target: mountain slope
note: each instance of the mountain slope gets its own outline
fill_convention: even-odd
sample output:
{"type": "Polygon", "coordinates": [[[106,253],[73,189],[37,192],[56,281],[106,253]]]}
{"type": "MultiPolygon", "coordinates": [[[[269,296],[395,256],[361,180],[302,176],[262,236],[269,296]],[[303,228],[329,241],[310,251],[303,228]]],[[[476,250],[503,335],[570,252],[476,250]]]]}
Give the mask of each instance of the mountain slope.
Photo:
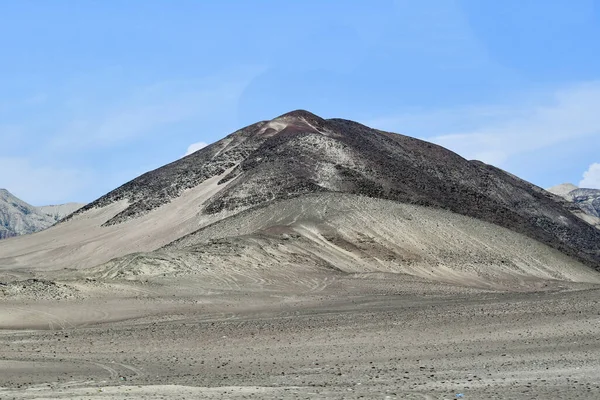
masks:
{"type": "Polygon", "coordinates": [[[189,190],[162,207],[135,219],[130,219],[122,223],[108,225],[104,224],[127,209],[129,202],[123,200],[101,207],[96,207],[70,217],[44,231],[14,239],[7,243],[0,240],[0,267],[48,270],[67,268],[81,268],[90,267],[107,261],[113,258],[134,252],[151,251],[163,246],[174,240],[218,219],[220,217],[201,214],[201,204],[220,189],[216,182],[221,178],[217,176],[189,190]]]}
{"type": "Polygon", "coordinates": [[[0,239],[33,233],[47,228],[56,222],[53,218],[39,211],[36,207],[32,206],[17,198],[5,189],[0,189],[0,239]]]}
{"type": "MultiPolygon", "coordinates": [[[[600,232],[571,213],[567,202],[558,202],[556,196],[494,167],[475,161],[469,161],[439,146],[413,138],[372,129],[352,121],[337,119],[326,120],[304,111],[295,111],[269,121],[264,121],[248,126],[189,156],[139,177],[82,208],[50,229],[30,237],[12,241],[11,246],[0,245],[0,266],[48,269],[92,267],[131,253],[150,252],[242,212],[253,213],[272,204],[284,206],[286,200],[301,200],[306,196],[343,193],[442,210],[483,221],[498,229],[497,238],[508,233],[507,229],[542,243],[549,252],[553,248],[594,268],[600,268],[600,232]]],[[[511,269],[513,275],[538,276],[536,262],[521,270],[511,269]]],[[[551,259],[554,276],[560,276],[556,269],[573,265],[557,256],[551,259]]],[[[494,246],[494,235],[484,240],[473,237],[469,239],[485,247],[494,246]]],[[[461,251],[462,261],[454,263],[454,268],[478,258],[461,251]]],[[[456,247],[451,246],[435,257],[451,256],[456,247]]],[[[392,249],[388,255],[403,260],[402,253],[392,249]]],[[[437,224],[444,224],[446,220],[433,212],[437,224]]],[[[489,269],[500,268],[498,263],[490,262],[489,269]]],[[[364,214],[371,212],[369,203],[365,203],[364,214]]],[[[433,265],[430,258],[422,266],[433,265]]],[[[347,226],[331,227],[343,231],[347,226]]],[[[526,253],[530,245],[520,249],[526,253]]]]}
{"type": "Polygon", "coordinates": [[[218,221],[151,253],[137,253],[114,259],[106,264],[85,271],[86,275],[99,279],[126,279],[131,280],[184,275],[200,282],[208,288],[234,290],[242,288],[281,288],[282,284],[312,290],[318,290],[316,276],[329,276],[331,280],[342,274],[401,273],[441,282],[491,289],[539,288],[544,280],[563,280],[600,283],[600,275],[558,251],[525,236],[492,224],[444,210],[340,193],[319,193],[270,203],[218,221]]]}
{"type": "Polygon", "coordinates": [[[222,174],[228,169],[234,167],[247,157],[265,140],[257,134],[260,129],[267,122],[261,122],[239,130],[223,139],[204,148],[188,156],[143,175],[127,183],[95,201],[78,210],[75,214],[82,214],[89,210],[110,205],[123,200],[127,201],[128,205],[125,209],[105,223],[106,226],[121,223],[131,218],[136,218],[165,204],[180,196],[185,190],[194,188],[209,179],[222,174]]]}

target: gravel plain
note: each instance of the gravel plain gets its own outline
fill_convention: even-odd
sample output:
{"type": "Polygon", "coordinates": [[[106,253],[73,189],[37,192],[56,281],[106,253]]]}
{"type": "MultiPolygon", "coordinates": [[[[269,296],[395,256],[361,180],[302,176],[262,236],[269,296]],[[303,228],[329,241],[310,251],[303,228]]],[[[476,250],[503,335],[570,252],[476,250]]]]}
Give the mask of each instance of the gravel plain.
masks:
{"type": "Polygon", "coordinates": [[[180,284],[188,289],[175,296],[158,285],[131,283],[129,288],[143,290],[153,295],[124,296],[114,301],[95,298],[40,302],[4,303],[0,335],[0,399],[134,399],[234,398],[245,399],[453,399],[462,394],[467,399],[592,399],[600,397],[600,290],[595,285],[552,283],[543,291],[497,292],[436,283],[400,274],[350,274],[328,282],[320,292],[311,294],[255,291],[192,296],[190,281],[180,284]],[[7,308],[22,309],[19,319],[24,325],[9,324],[7,308]]]}

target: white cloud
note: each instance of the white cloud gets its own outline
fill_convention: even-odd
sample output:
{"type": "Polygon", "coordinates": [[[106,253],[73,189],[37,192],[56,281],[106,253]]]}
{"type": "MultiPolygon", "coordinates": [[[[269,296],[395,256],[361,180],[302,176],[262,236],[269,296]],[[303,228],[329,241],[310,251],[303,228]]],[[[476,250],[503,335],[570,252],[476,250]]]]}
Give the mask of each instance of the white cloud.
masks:
{"type": "Polygon", "coordinates": [[[583,179],[579,182],[579,187],[586,188],[591,188],[600,189],[600,163],[593,163],[583,175],[583,179]]]}
{"type": "Polygon", "coordinates": [[[518,104],[510,105],[464,107],[452,109],[404,113],[394,117],[375,120],[367,124],[378,128],[404,132],[408,135],[422,137],[448,148],[469,159],[477,159],[500,166],[515,155],[537,151],[578,138],[600,134],[600,82],[589,82],[556,90],[543,98],[551,100],[522,101],[518,104]]]}
{"type": "Polygon", "coordinates": [[[207,146],[208,144],[204,142],[196,142],[198,143],[194,143],[189,146],[184,156],[184,157],[189,155],[207,146]]]}

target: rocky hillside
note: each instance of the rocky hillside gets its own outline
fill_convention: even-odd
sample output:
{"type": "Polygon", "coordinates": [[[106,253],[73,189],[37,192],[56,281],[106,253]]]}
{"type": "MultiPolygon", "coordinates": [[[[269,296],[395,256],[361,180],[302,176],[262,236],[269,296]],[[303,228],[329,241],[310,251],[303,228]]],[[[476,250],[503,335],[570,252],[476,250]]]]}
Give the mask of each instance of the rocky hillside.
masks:
{"type": "Polygon", "coordinates": [[[0,239],[36,232],[47,228],[56,222],[52,217],[42,212],[35,207],[17,198],[5,189],[0,189],[0,239]]]}
{"type": "Polygon", "coordinates": [[[319,192],[342,192],[443,209],[493,223],[533,238],[595,267],[600,267],[600,232],[571,213],[567,206],[556,201],[556,197],[538,187],[490,165],[477,161],[469,161],[440,146],[410,137],[373,129],[352,121],[340,119],[323,119],[308,112],[299,110],[248,126],[189,156],[143,175],[79,210],[76,214],[84,213],[88,210],[126,201],[127,207],[103,224],[109,226],[140,217],[182,195],[186,189],[192,188],[231,169],[219,182],[220,190],[199,206],[202,214],[234,213],[271,202],[319,192]]]}

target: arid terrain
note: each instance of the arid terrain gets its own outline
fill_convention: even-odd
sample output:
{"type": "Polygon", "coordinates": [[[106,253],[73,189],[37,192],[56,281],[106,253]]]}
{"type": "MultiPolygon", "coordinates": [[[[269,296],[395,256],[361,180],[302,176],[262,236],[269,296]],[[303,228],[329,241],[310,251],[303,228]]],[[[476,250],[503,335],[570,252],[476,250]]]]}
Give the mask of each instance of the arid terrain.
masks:
{"type": "Polygon", "coordinates": [[[269,289],[258,291],[219,291],[198,295],[192,283],[181,280],[165,281],[162,285],[137,283],[103,290],[138,294],[100,299],[33,302],[29,300],[2,302],[0,398],[7,399],[70,398],[83,399],[239,398],[340,399],[368,398],[395,399],[451,399],[461,393],[472,399],[592,399],[600,396],[600,384],[598,380],[600,327],[599,291],[596,285],[552,283],[536,292],[505,292],[478,290],[430,282],[402,275],[377,273],[314,277],[313,292],[269,289]]]}
{"type": "Polygon", "coordinates": [[[251,125],[202,150],[123,185],[45,231],[0,241],[0,399],[185,399],[206,398],[307,399],[600,399],[600,231],[580,217],[573,204],[489,165],[463,159],[441,147],[342,120],[324,120],[303,110],[251,125]]]}

